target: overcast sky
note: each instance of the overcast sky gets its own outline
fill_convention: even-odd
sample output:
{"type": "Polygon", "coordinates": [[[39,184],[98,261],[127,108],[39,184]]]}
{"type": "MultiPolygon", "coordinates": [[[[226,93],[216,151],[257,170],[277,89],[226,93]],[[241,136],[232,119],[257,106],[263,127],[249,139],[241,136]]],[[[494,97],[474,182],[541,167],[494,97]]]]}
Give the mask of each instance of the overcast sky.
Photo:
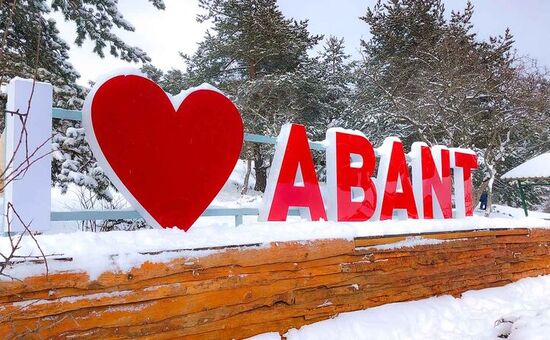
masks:
{"type": "MultiPolygon", "coordinates": [[[[197,23],[195,19],[199,9],[196,0],[165,0],[166,11],[155,10],[147,0],[119,0],[122,13],[136,28],[135,32],[120,32],[123,39],[130,44],[138,46],[147,52],[152,59],[153,64],[163,69],[178,68],[183,69],[185,66],[178,52],[193,54],[208,25],[197,23]]],[[[476,10],[473,19],[475,32],[482,38],[503,33],[506,28],[510,28],[515,37],[515,47],[520,55],[528,55],[538,60],[541,66],[550,68],[550,1],[540,0],[484,0],[473,2],[476,10]]],[[[348,53],[354,57],[358,56],[360,38],[369,39],[369,27],[357,17],[364,15],[367,7],[372,6],[376,0],[279,0],[279,4],[285,16],[297,19],[309,19],[311,32],[316,34],[331,35],[345,38],[348,53]]],[[[60,16],[54,15],[63,37],[71,46],[70,61],[81,74],[81,83],[86,84],[88,80],[94,80],[99,76],[116,68],[133,66],[109,56],[103,59],[92,53],[92,45],[88,42],[82,47],[72,46],[75,37],[73,24],[64,22],[60,16]]],[[[466,0],[447,0],[446,4],[447,10],[462,9],[466,0]]]]}

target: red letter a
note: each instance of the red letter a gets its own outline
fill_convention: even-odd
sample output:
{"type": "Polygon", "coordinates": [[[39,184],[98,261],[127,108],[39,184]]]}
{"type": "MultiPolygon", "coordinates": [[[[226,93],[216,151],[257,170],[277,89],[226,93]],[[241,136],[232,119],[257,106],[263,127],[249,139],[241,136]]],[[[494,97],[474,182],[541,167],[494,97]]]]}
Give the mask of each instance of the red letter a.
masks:
{"type": "Polygon", "coordinates": [[[414,196],[402,143],[399,139],[393,138],[386,138],[381,148],[381,158],[379,166],[377,179],[379,187],[378,191],[380,196],[380,220],[392,219],[394,210],[401,212],[406,211],[407,217],[417,219],[418,217],[414,196]]]}
{"type": "Polygon", "coordinates": [[[322,219],[327,220],[320,190],[317,179],[305,129],[303,125],[294,124],[283,126],[278,141],[273,162],[269,176],[265,194],[263,207],[260,212],[260,220],[275,221],[285,221],[290,207],[301,208],[301,212],[314,221],[322,219]]]}

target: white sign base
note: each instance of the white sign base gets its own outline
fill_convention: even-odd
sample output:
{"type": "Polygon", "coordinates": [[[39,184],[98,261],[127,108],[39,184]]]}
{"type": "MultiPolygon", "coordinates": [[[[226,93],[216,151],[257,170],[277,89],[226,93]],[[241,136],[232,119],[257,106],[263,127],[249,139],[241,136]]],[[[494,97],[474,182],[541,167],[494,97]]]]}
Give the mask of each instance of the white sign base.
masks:
{"type": "Polygon", "coordinates": [[[53,90],[50,84],[19,78],[13,78],[8,85],[8,99],[6,109],[4,164],[7,168],[5,172],[5,179],[8,183],[4,190],[3,205],[3,232],[25,232],[25,227],[14,214],[14,209],[31,231],[43,231],[50,228],[51,195],[51,162],[52,112],[53,90]],[[28,166],[25,160],[34,152],[29,162],[37,161],[28,166]],[[26,133],[22,133],[23,125],[22,119],[26,119],[26,133]],[[16,174],[15,180],[9,180],[16,174]],[[9,210],[9,203],[14,207],[9,210]],[[9,218],[9,231],[7,218],[9,218]]]}

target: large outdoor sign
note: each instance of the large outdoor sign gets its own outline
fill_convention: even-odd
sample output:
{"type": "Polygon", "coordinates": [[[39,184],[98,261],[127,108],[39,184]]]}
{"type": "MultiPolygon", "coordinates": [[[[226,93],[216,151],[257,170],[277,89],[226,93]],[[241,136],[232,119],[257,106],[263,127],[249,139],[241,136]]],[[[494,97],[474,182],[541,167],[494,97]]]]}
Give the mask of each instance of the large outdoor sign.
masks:
{"type": "MultiPolygon", "coordinates": [[[[243,124],[238,109],[227,97],[212,87],[197,88],[172,98],[157,85],[141,75],[129,74],[112,76],[96,84],[88,96],[83,111],[83,122],[89,142],[98,161],[115,185],[151,225],[163,227],[176,227],[187,230],[202,213],[224,185],[238,159],[243,144],[243,124]]],[[[302,216],[311,220],[362,221],[391,219],[395,216],[403,218],[453,218],[453,197],[456,217],[470,216],[473,212],[471,171],[478,166],[474,151],[440,146],[429,147],[423,143],[414,143],[410,153],[405,154],[403,145],[398,138],[387,138],[380,148],[375,149],[369,140],[360,132],[341,129],[327,130],[326,143],[327,193],[322,196],[304,125],[288,124],[283,127],[277,142],[260,217],[263,221],[285,221],[290,208],[299,208],[302,216]]]]}
{"type": "Polygon", "coordinates": [[[327,195],[323,199],[316,175],[305,129],[302,125],[291,124],[283,126],[279,137],[260,216],[264,221],[285,221],[289,207],[299,208],[302,216],[315,221],[320,220],[347,221],[345,222],[392,219],[396,215],[403,218],[453,218],[452,193],[454,181],[455,217],[471,216],[473,212],[471,171],[478,167],[475,153],[469,150],[437,146],[430,148],[424,143],[413,143],[410,154],[405,154],[402,142],[396,137],[386,138],[381,147],[375,150],[369,140],[360,132],[335,128],[328,130],[326,138],[327,195]],[[377,176],[372,178],[378,165],[377,176]],[[412,177],[409,171],[409,164],[412,169],[412,177]],[[380,159],[376,165],[376,154],[380,159]]]}

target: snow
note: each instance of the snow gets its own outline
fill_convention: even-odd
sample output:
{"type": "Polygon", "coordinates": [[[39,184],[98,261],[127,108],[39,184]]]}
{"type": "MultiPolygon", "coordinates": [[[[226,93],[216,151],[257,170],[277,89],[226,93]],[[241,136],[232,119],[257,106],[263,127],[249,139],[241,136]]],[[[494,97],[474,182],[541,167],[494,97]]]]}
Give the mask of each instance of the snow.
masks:
{"type": "MultiPolygon", "coordinates": [[[[91,279],[97,278],[104,271],[126,271],[147,261],[165,262],[177,257],[189,257],[188,262],[193,262],[196,257],[212,254],[214,250],[192,250],[192,249],[234,245],[248,245],[265,246],[271,242],[298,241],[341,238],[346,239],[365,236],[408,234],[418,234],[424,232],[494,228],[514,228],[537,227],[550,228],[550,214],[531,212],[529,218],[524,218],[522,209],[495,205],[495,211],[490,217],[476,216],[462,219],[444,220],[412,220],[345,223],[325,222],[309,222],[297,217],[289,217],[287,222],[258,222],[256,215],[245,217],[243,226],[235,227],[233,216],[221,217],[201,217],[187,233],[177,229],[140,230],[131,232],[118,231],[106,233],[83,232],[78,230],[78,222],[55,222],[51,232],[36,236],[45,254],[61,254],[65,257],[71,257],[73,261],[48,261],[50,272],[63,271],[83,271],[88,273],[91,279]],[[168,251],[154,255],[146,254],[163,250],[168,251]]],[[[254,186],[254,174],[250,178],[249,195],[241,195],[242,183],[246,169],[246,163],[242,160],[237,163],[235,169],[219,194],[209,207],[232,208],[257,208],[261,203],[261,194],[250,189],[254,186]]],[[[52,188],[52,211],[83,210],[79,201],[82,189],[72,185],[67,194],[62,194],[58,188],[52,188]]],[[[7,274],[20,279],[44,272],[44,266],[39,264],[19,264],[7,270],[7,274]]],[[[425,244],[435,241],[422,238],[418,235],[412,235],[407,240],[377,247],[404,247],[425,244]]],[[[17,254],[39,256],[40,254],[32,239],[25,237],[17,254]]],[[[126,209],[131,207],[119,192],[112,192],[117,209],[126,209]]],[[[9,246],[9,238],[0,236],[0,252],[5,253],[9,246]]],[[[105,208],[99,203],[90,208],[105,208]]],[[[481,216],[485,211],[477,211],[481,216]]]]}
{"type": "Polygon", "coordinates": [[[247,339],[248,340],[281,340],[281,337],[279,333],[275,332],[269,332],[271,333],[266,333],[254,336],[247,339]]]}
{"type": "Polygon", "coordinates": [[[535,157],[516,167],[501,176],[502,179],[517,179],[540,178],[550,178],[550,152],[535,157]]]}
{"type": "MultiPolygon", "coordinates": [[[[271,242],[300,241],[337,238],[350,239],[355,237],[385,235],[410,234],[456,230],[539,227],[550,228],[550,214],[531,212],[529,217],[525,218],[521,209],[496,205],[491,217],[476,216],[462,219],[444,220],[412,220],[345,223],[325,222],[309,222],[297,217],[289,217],[287,222],[258,222],[256,216],[246,216],[243,225],[235,228],[233,216],[221,217],[201,217],[187,233],[177,229],[165,229],[143,230],[128,232],[119,231],[104,233],[83,232],[78,230],[78,222],[55,222],[52,232],[36,236],[45,254],[62,254],[73,259],[72,261],[48,261],[50,271],[83,271],[88,273],[92,279],[107,270],[124,271],[148,261],[165,262],[177,257],[189,257],[189,263],[196,257],[212,254],[212,250],[195,251],[190,249],[235,245],[253,244],[259,246],[265,246],[271,242]],[[168,249],[168,251],[155,255],[144,254],[168,249]]],[[[246,168],[246,163],[240,160],[220,193],[212,203],[210,207],[238,208],[257,208],[261,203],[261,194],[250,190],[248,195],[241,196],[242,182],[246,168]]],[[[64,195],[56,188],[52,189],[52,211],[82,210],[79,200],[80,190],[75,186],[71,186],[69,192],[64,195]]],[[[7,274],[20,279],[44,272],[44,266],[39,264],[21,264],[8,269],[7,274]]],[[[25,237],[17,254],[39,256],[40,254],[32,239],[25,237]]],[[[413,246],[435,241],[421,238],[417,235],[413,235],[404,241],[382,247],[413,246]]],[[[120,193],[113,192],[114,200],[118,209],[130,208],[120,193]]],[[[0,237],[0,252],[5,253],[9,246],[8,237],[0,237]]],[[[250,187],[254,185],[253,173],[250,179],[250,187]]],[[[477,211],[481,216],[485,211],[477,211]]],[[[96,209],[102,208],[99,204],[96,209]]]]}
{"type": "MultiPolygon", "coordinates": [[[[493,205],[493,210],[490,217],[514,218],[520,218],[525,216],[523,208],[517,208],[501,205],[493,205]]],[[[529,217],[537,218],[541,219],[550,220],[550,213],[541,212],[537,211],[528,211],[529,217]]],[[[483,213],[480,210],[479,213],[483,213]]]]}
{"type": "Polygon", "coordinates": [[[427,239],[420,236],[415,236],[411,237],[407,237],[405,240],[392,243],[377,245],[369,247],[363,247],[368,248],[382,250],[388,250],[400,248],[412,247],[422,245],[433,245],[440,244],[446,242],[445,240],[431,239],[427,239]]]}
{"type": "Polygon", "coordinates": [[[178,109],[181,104],[185,99],[188,95],[195,91],[202,90],[209,90],[217,92],[225,96],[225,94],[214,86],[207,83],[204,83],[200,85],[195,87],[191,87],[188,89],[181,91],[179,94],[171,96],[167,94],[172,103],[172,104],[176,110],[178,109]]]}
{"type": "MultiPolygon", "coordinates": [[[[219,193],[215,198],[210,205],[211,208],[257,208],[261,204],[262,198],[261,193],[253,190],[255,183],[255,178],[252,172],[250,176],[248,193],[242,196],[241,191],[243,184],[243,180],[246,173],[246,161],[242,160],[239,160],[229,178],[219,193]]],[[[252,162],[252,167],[255,167],[252,162]]]]}
{"type": "Polygon", "coordinates": [[[132,294],[132,291],[128,290],[124,291],[120,291],[101,293],[88,294],[77,296],[72,296],[62,297],[54,300],[42,299],[36,299],[26,300],[12,304],[17,307],[25,308],[31,305],[42,305],[47,304],[54,305],[60,303],[74,303],[84,299],[88,300],[92,299],[99,300],[105,298],[123,297],[132,294]]]}
{"type": "MultiPolygon", "coordinates": [[[[159,230],[154,228],[135,232],[115,231],[107,233],[79,232],[55,234],[36,235],[36,238],[44,254],[56,257],[70,257],[72,261],[57,261],[52,259],[48,260],[49,273],[67,271],[88,273],[91,280],[95,279],[102,273],[106,271],[125,272],[148,261],[155,262],[166,262],[178,257],[186,257],[190,263],[197,257],[213,254],[215,250],[184,250],[188,248],[198,248],[194,245],[201,244],[195,238],[182,242],[185,238],[184,232],[176,229],[159,230]]],[[[10,267],[3,273],[18,279],[45,273],[44,264],[21,263],[10,267]]],[[[24,236],[17,254],[24,256],[37,256],[41,255],[35,244],[30,237],[24,236]]],[[[8,237],[0,237],[0,252],[6,254],[10,246],[8,237]]],[[[206,242],[202,242],[203,247],[206,242]]]]}
{"type": "Polygon", "coordinates": [[[519,311],[498,321],[503,329],[503,334],[510,333],[509,339],[547,339],[550,332],[550,308],[547,309],[519,311]]]}
{"type": "MultiPolygon", "coordinates": [[[[291,329],[284,335],[289,340],[332,339],[488,339],[508,338],[509,339],[547,339],[550,331],[550,276],[528,278],[500,287],[465,292],[460,299],[448,295],[415,301],[390,304],[359,311],[340,314],[334,318],[305,326],[299,329],[291,329]]],[[[250,338],[257,340],[281,339],[277,333],[266,333],[250,338]]]]}
{"type": "MultiPolygon", "coordinates": [[[[452,220],[417,220],[337,223],[333,222],[312,222],[300,219],[286,222],[260,222],[250,223],[235,227],[232,222],[226,223],[219,221],[208,224],[199,224],[186,232],[178,229],[149,229],[130,232],[116,231],[106,233],[78,232],[36,235],[36,238],[45,254],[61,254],[65,257],[71,257],[72,261],[48,261],[50,272],[67,271],[83,271],[88,273],[91,279],[97,278],[104,271],[127,271],[148,261],[157,262],[165,262],[178,257],[196,258],[214,253],[214,250],[193,250],[213,247],[251,245],[257,247],[267,246],[270,242],[307,241],[319,239],[352,239],[356,237],[387,235],[412,234],[458,230],[537,227],[550,228],[550,221],[533,218],[490,218],[478,216],[452,220]],[[154,255],[149,253],[165,251],[154,255]]],[[[5,273],[20,279],[44,272],[44,265],[24,263],[13,266],[5,273]]],[[[33,240],[25,235],[17,254],[28,256],[41,256],[33,240]]],[[[10,249],[9,238],[0,236],[0,252],[5,253],[10,249]]],[[[425,240],[417,238],[404,241],[403,246],[424,242],[425,240]]]]}

